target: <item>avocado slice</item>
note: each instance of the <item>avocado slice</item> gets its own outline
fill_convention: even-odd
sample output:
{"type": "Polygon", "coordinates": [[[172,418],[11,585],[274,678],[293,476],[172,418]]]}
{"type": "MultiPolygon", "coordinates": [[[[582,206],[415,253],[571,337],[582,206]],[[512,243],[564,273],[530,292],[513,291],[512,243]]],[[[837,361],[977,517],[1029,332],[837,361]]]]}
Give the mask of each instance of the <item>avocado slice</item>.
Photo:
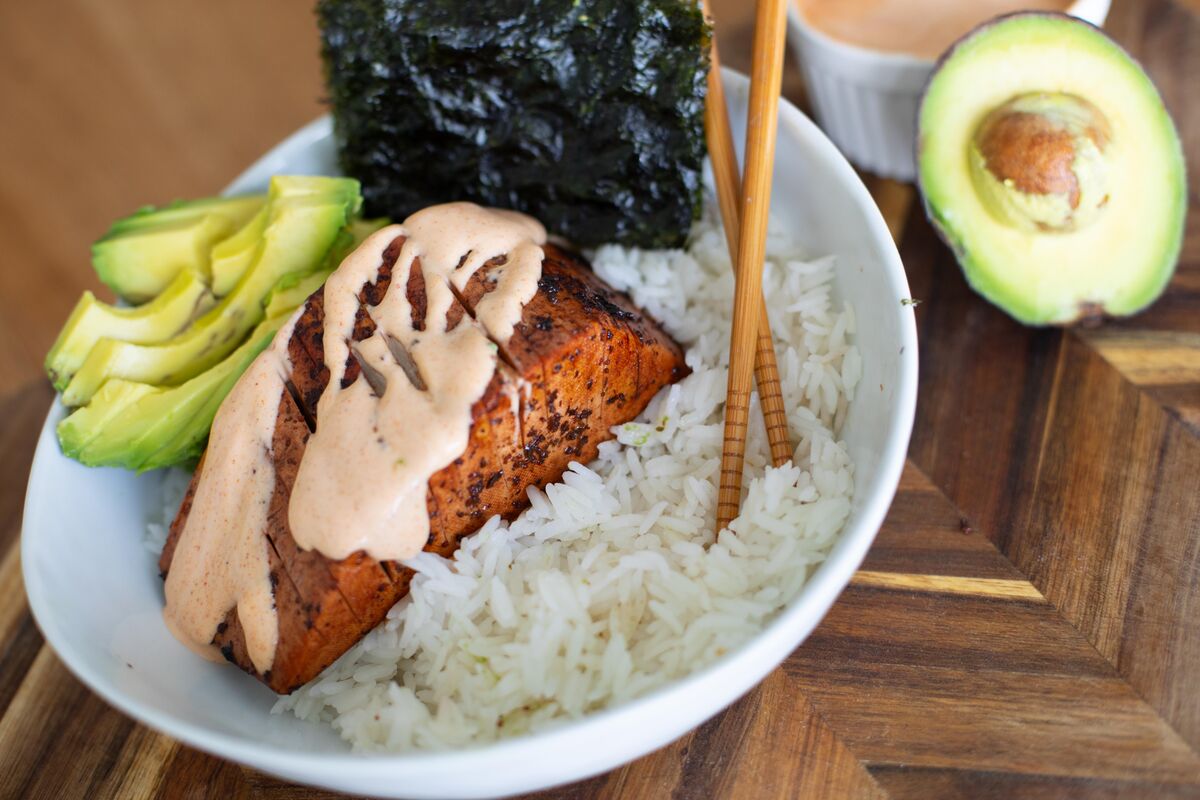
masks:
{"type": "Polygon", "coordinates": [[[1061,325],[1108,316],[1125,316],[1143,309],[1160,295],[1174,270],[1182,240],[1186,207],[1186,176],[1180,139],[1157,91],[1139,64],[1098,28],[1064,14],[1018,13],[986,23],[958,42],[940,61],[923,96],[918,123],[918,177],[928,216],[956,255],[972,288],[1018,320],[1031,325],[1061,325]]]}
{"type": "Polygon", "coordinates": [[[91,291],[85,291],[45,359],[45,368],[56,389],[63,390],[98,340],[105,338],[141,344],[152,344],[166,341],[178,333],[195,317],[211,308],[215,301],[206,284],[193,269],[183,269],[168,287],[151,302],[132,308],[116,307],[99,301],[91,291]]]}
{"type": "Polygon", "coordinates": [[[262,245],[264,232],[268,223],[269,211],[265,206],[237,232],[213,246],[210,259],[211,283],[213,293],[219,297],[226,295],[232,290],[258,254],[262,245]]]}
{"type": "MultiPolygon", "coordinates": [[[[234,288],[248,266],[253,262],[261,247],[269,215],[268,210],[264,207],[231,236],[215,244],[211,253],[211,284],[213,293],[219,297],[226,295],[234,288]]],[[[328,187],[323,178],[308,176],[277,176],[272,185],[277,198],[307,196],[327,191],[328,187]]]]}
{"type": "Polygon", "coordinates": [[[293,275],[281,279],[265,299],[265,312],[268,317],[287,312],[305,302],[310,295],[322,286],[328,277],[338,268],[345,257],[359,246],[368,236],[389,224],[387,219],[354,220],[340,233],[321,267],[316,271],[307,276],[293,275]]]}
{"type": "Polygon", "coordinates": [[[114,223],[106,235],[92,245],[93,265],[100,279],[122,298],[134,304],[147,301],[160,293],[184,268],[191,268],[207,280],[209,276],[209,254],[213,245],[242,226],[263,207],[266,198],[263,194],[231,198],[215,198],[178,202],[162,208],[146,207],[114,223]]]}
{"type": "Polygon", "coordinates": [[[349,253],[358,247],[365,238],[390,222],[385,219],[373,220],[354,220],[341,231],[318,270],[304,277],[295,273],[284,276],[270,292],[265,307],[266,318],[253,332],[246,343],[216,367],[184,384],[188,386],[210,377],[212,373],[225,370],[230,372],[210,393],[208,400],[193,417],[185,429],[167,438],[168,442],[135,467],[142,471],[182,463],[198,457],[202,451],[213,419],[223,399],[257,354],[267,346],[274,334],[323,283],[349,253]]]}
{"type": "Polygon", "coordinates": [[[176,200],[164,206],[158,207],[148,205],[140,208],[132,214],[117,220],[110,227],[109,234],[127,232],[191,220],[212,213],[216,213],[240,219],[248,219],[266,202],[266,194],[223,196],[176,200]]]}
{"type": "Polygon", "coordinates": [[[145,395],[158,391],[151,385],[122,381],[108,381],[97,393],[89,405],[74,411],[59,423],[56,430],[60,445],[65,455],[77,460],[87,445],[121,415],[124,410],[145,395]]]}
{"type": "Polygon", "coordinates": [[[307,299],[314,292],[322,287],[332,271],[323,268],[306,276],[292,276],[290,280],[283,282],[274,289],[265,301],[265,313],[269,316],[285,312],[296,307],[307,299]]]}
{"type": "Polygon", "coordinates": [[[269,216],[260,252],[231,292],[179,335],[159,344],[143,345],[103,338],[95,344],[63,393],[63,402],[72,408],[86,404],[106,380],[116,378],[157,385],[178,385],[212,367],[240,344],[245,334],[264,318],[263,298],[284,275],[306,275],[319,268],[340,231],[359,207],[358,182],[343,178],[313,178],[325,182],[325,192],[301,196],[281,197],[276,178],[272,182],[269,216]]]}
{"type": "Polygon", "coordinates": [[[115,466],[142,471],[189,461],[200,454],[220,403],[255,357],[268,345],[275,333],[289,317],[291,313],[268,318],[258,325],[246,341],[215,366],[176,387],[160,387],[120,379],[108,380],[86,407],[78,409],[59,423],[57,433],[64,453],[89,466],[115,466]]]}

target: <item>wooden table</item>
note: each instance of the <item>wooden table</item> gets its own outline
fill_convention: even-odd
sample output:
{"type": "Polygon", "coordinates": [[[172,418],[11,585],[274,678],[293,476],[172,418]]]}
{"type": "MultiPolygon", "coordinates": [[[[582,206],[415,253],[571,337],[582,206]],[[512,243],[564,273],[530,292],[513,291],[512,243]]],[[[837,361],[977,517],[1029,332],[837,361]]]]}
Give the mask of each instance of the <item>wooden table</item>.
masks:
{"type": "MultiPolygon", "coordinates": [[[[1200,5],[1194,0],[1116,0],[1108,28],[1154,76],[1184,135],[1193,204],[1181,264],[1165,297],[1139,317],[1091,330],[1034,330],[1019,326],[970,292],[953,260],[925,222],[909,186],[869,181],[899,241],[918,308],[921,343],[920,401],[909,463],[891,513],[862,569],[812,637],[760,686],[730,709],[654,755],[547,797],[964,797],[1200,797],[1200,116],[1200,5]]],[[[112,219],[144,203],[213,193],[262,151],[322,110],[315,27],[307,3],[138,3],[131,0],[48,0],[0,7],[0,393],[0,797],[328,797],[199,753],[151,731],[113,710],[74,680],[44,643],[28,611],[21,585],[17,542],[26,476],[36,434],[51,396],[40,361],[81,290],[96,287],[86,247],[112,219]]],[[[726,61],[743,69],[748,61],[750,2],[714,1],[726,61]]],[[[795,100],[803,90],[793,67],[784,85],[795,100]]]]}

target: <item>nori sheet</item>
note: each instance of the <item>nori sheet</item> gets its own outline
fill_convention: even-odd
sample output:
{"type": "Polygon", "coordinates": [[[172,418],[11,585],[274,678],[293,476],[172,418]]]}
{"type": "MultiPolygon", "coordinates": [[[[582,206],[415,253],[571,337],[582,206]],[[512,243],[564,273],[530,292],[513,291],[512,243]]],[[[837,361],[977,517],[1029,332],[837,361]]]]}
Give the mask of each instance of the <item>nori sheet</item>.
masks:
{"type": "Polygon", "coordinates": [[[317,4],[326,72],[342,168],[362,183],[367,214],[400,218],[431,204],[461,199],[527,211],[552,231],[583,247],[609,242],[645,247],[680,246],[700,210],[705,146],[703,120],[710,32],[696,0],[320,0],[317,4]]]}

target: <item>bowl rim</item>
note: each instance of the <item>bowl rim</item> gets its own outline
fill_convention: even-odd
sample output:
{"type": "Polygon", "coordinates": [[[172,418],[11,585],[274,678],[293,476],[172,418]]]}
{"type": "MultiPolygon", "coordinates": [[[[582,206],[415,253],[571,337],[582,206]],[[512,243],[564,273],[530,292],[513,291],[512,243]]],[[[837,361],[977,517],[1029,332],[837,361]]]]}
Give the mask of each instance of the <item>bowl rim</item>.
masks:
{"type": "MultiPolygon", "coordinates": [[[[630,723],[655,708],[666,710],[703,685],[716,691],[722,700],[705,711],[677,714],[671,726],[661,714],[660,747],[718,713],[755,686],[810,634],[848,583],[878,533],[898,487],[915,415],[918,361],[915,316],[910,305],[898,310],[901,333],[892,418],[874,478],[875,493],[863,500],[858,525],[842,530],[836,543],[797,596],[757,634],[735,650],[703,668],[641,696],[542,731],[509,739],[447,750],[399,753],[313,752],[233,736],[181,718],[128,695],[107,676],[92,668],[87,657],[74,647],[51,612],[46,589],[22,546],[22,571],[30,609],[45,638],[72,674],[109,704],[148,727],[208,753],[294,780],[341,788],[331,777],[343,769],[353,770],[357,784],[393,776],[402,769],[411,776],[428,777],[475,762],[512,763],[512,759],[536,758],[547,742],[567,738],[596,742],[589,734],[630,723]],[[732,678],[736,689],[720,691],[724,678],[732,678]]],[[[897,297],[909,297],[907,279],[896,246],[879,210],[857,173],[812,121],[785,98],[780,98],[780,129],[786,126],[835,172],[862,211],[868,234],[883,255],[879,268],[897,297]]],[[[44,452],[47,442],[54,443],[53,426],[64,410],[56,397],[50,406],[30,473],[23,518],[22,537],[37,529],[43,503],[31,490],[42,483],[53,459],[63,457],[56,447],[44,452]]],[[[241,191],[289,151],[309,146],[331,134],[332,122],[327,114],[300,128],[268,151],[230,183],[225,193],[241,191]]],[[[564,780],[581,780],[651,751],[637,744],[606,741],[606,754],[593,755],[586,770],[564,780]]],[[[746,93],[750,81],[742,74],[725,68],[722,76],[730,95],[746,93]]],[[[495,775],[495,785],[503,792],[503,775],[495,775]]],[[[512,791],[538,788],[524,785],[512,791]]],[[[538,784],[544,788],[562,781],[538,784]]]]}

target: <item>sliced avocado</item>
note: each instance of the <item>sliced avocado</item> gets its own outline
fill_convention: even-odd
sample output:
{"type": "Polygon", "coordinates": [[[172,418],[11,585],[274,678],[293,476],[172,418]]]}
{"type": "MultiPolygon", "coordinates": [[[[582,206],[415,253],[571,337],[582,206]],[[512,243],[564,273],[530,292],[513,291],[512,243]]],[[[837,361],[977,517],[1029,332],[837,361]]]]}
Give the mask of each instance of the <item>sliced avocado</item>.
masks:
{"type": "Polygon", "coordinates": [[[337,263],[333,265],[335,269],[346,256],[360,245],[366,238],[390,224],[391,220],[387,218],[376,218],[372,219],[355,219],[348,225],[346,230],[350,235],[349,244],[344,252],[340,253],[337,257],[337,263]]]}
{"type": "MultiPolygon", "coordinates": [[[[254,329],[246,342],[215,367],[191,381],[206,381],[210,387],[207,400],[199,404],[195,413],[186,425],[164,439],[165,443],[146,458],[137,469],[142,471],[175,465],[197,459],[203,451],[215,416],[220,406],[237,381],[259,354],[268,347],[276,333],[291,317],[294,309],[286,314],[268,317],[254,329]]],[[[177,392],[182,386],[167,391],[177,392]]]]}
{"type": "Polygon", "coordinates": [[[80,461],[82,452],[91,441],[118,419],[124,410],[145,395],[159,390],[149,385],[124,381],[109,381],[98,391],[89,405],[74,411],[59,423],[56,430],[60,445],[65,455],[80,461]]]}
{"type": "Polygon", "coordinates": [[[263,207],[266,198],[260,195],[232,198],[216,198],[178,203],[160,209],[146,208],[113,224],[108,233],[92,246],[93,265],[100,279],[124,299],[135,304],[147,301],[161,292],[182,269],[190,268],[208,280],[210,276],[209,257],[212,246],[241,227],[263,207]]]}
{"type": "Polygon", "coordinates": [[[109,235],[191,220],[212,213],[217,213],[237,219],[248,219],[260,209],[266,200],[266,194],[254,194],[229,197],[221,196],[184,200],[178,200],[161,207],[145,206],[126,217],[117,220],[110,226],[109,235]]]}
{"type": "Polygon", "coordinates": [[[1188,193],[1180,139],[1156,89],[1138,63],[1099,29],[1064,14],[1018,13],[984,24],[961,40],[942,59],[928,85],[919,111],[918,174],[928,215],[959,259],[969,283],[987,299],[1027,325],[1068,324],[1084,319],[1134,314],[1159,297],[1174,270],[1182,239],[1188,193]]]}
{"type": "Polygon", "coordinates": [[[260,251],[269,215],[268,209],[264,207],[241,228],[231,236],[219,242],[212,248],[210,269],[212,292],[218,296],[224,296],[232,290],[260,251]]]}
{"type": "MultiPolygon", "coordinates": [[[[334,185],[340,186],[344,191],[348,179],[316,175],[277,175],[272,177],[270,185],[270,195],[277,198],[286,197],[295,197],[328,193],[334,185]]],[[[354,180],[353,184],[357,193],[358,182],[354,180]]]]}
{"type": "Polygon", "coordinates": [[[275,179],[272,183],[269,220],[263,236],[264,243],[255,260],[230,293],[178,336],[160,344],[146,345],[103,339],[96,343],[62,394],[64,403],[73,407],[85,405],[106,380],[116,378],[158,385],[178,385],[214,365],[240,344],[246,333],[264,318],[263,300],[269,290],[283,277],[291,274],[306,275],[320,267],[335,238],[359,205],[358,184],[353,179],[322,178],[328,188],[324,193],[276,199],[275,179]]]}
{"type": "MultiPolygon", "coordinates": [[[[229,293],[258,253],[268,220],[268,211],[263,207],[238,231],[214,246],[211,253],[211,284],[213,293],[220,297],[229,293]]],[[[277,198],[313,195],[329,190],[324,178],[305,176],[277,176],[272,185],[272,190],[277,198]]]]}
{"type": "Polygon", "coordinates": [[[89,466],[117,466],[141,471],[186,462],[200,454],[218,407],[251,362],[268,344],[287,316],[278,316],[262,321],[243,344],[212,368],[176,387],[158,387],[120,379],[108,380],[86,407],[76,410],[59,424],[57,431],[64,453],[89,466]]]}
{"type": "Polygon", "coordinates": [[[101,302],[88,290],[82,296],[45,359],[45,368],[56,389],[63,390],[97,341],[105,338],[141,344],[152,344],[165,341],[176,335],[195,317],[211,308],[215,301],[204,282],[194,270],[184,268],[168,287],[152,301],[137,307],[121,308],[101,302]]]}
{"type": "Polygon", "coordinates": [[[265,301],[264,313],[269,316],[286,313],[304,303],[310,295],[321,287],[333,271],[324,268],[304,276],[289,276],[275,286],[265,301]]]}
{"type": "Polygon", "coordinates": [[[267,316],[286,313],[304,303],[311,294],[321,287],[329,276],[336,270],[347,255],[354,250],[369,236],[389,223],[386,219],[354,220],[340,233],[322,265],[318,270],[307,276],[291,275],[281,279],[268,295],[265,302],[265,312],[267,316]]]}

